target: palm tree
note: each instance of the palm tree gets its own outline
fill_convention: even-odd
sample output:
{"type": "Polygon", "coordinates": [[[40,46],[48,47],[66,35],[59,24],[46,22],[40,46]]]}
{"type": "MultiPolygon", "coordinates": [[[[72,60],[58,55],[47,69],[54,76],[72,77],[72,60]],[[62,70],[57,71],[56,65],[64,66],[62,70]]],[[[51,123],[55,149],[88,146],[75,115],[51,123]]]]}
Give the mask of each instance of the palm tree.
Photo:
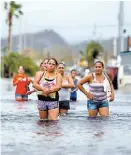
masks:
{"type": "Polygon", "coordinates": [[[86,57],[88,61],[88,64],[90,68],[94,65],[94,61],[100,54],[101,53],[105,52],[104,51],[104,50],[103,46],[99,43],[94,41],[91,41],[91,42],[87,44],[86,51],[86,57]]]}
{"type": "Polygon", "coordinates": [[[13,16],[16,16],[14,17],[19,18],[19,15],[23,15],[23,12],[21,11],[22,5],[14,3],[16,2],[14,1],[10,1],[10,3],[5,2],[4,5],[4,7],[7,11],[7,18],[6,22],[8,23],[8,46],[7,44],[8,49],[8,53],[12,52],[11,51],[11,38],[12,30],[13,16]]]}

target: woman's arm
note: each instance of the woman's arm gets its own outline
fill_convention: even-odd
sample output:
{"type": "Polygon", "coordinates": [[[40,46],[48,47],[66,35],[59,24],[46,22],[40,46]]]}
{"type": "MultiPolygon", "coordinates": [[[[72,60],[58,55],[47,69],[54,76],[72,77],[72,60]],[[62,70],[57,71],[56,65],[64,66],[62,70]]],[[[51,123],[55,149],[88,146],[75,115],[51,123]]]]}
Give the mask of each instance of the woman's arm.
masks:
{"type": "Polygon", "coordinates": [[[81,91],[90,99],[93,99],[93,95],[89,92],[87,92],[83,86],[83,84],[88,83],[92,80],[92,74],[91,73],[81,79],[77,82],[77,86],[80,90],[81,91]]]}
{"type": "Polygon", "coordinates": [[[112,78],[113,80],[111,73],[107,72],[108,73],[104,73],[106,77],[109,82],[111,90],[110,101],[110,102],[114,100],[115,96],[115,94],[114,87],[112,83],[112,78]]]}
{"type": "Polygon", "coordinates": [[[49,89],[49,93],[55,92],[60,90],[62,86],[62,78],[61,74],[57,73],[56,81],[56,85],[49,89]]]}
{"type": "Polygon", "coordinates": [[[39,85],[39,82],[43,73],[44,72],[38,71],[40,72],[36,72],[34,79],[33,84],[32,86],[36,89],[40,91],[43,91],[45,89],[43,87],[39,85]]]}
{"type": "Polygon", "coordinates": [[[114,88],[112,82],[110,86],[111,86],[111,93],[110,98],[110,102],[114,100],[115,96],[115,93],[114,88]]]}
{"type": "Polygon", "coordinates": [[[32,89],[34,90],[27,91],[27,93],[25,94],[29,95],[37,91],[36,89],[32,89]]]}
{"type": "Polygon", "coordinates": [[[28,79],[28,84],[33,83],[33,80],[29,78],[28,79]]]}
{"type": "Polygon", "coordinates": [[[90,76],[88,75],[86,76],[85,76],[77,82],[77,86],[80,90],[81,91],[86,95],[87,95],[87,92],[83,86],[83,84],[88,83],[90,80],[90,76]]]}
{"type": "Polygon", "coordinates": [[[23,77],[18,78],[18,79],[15,77],[14,76],[13,82],[13,86],[16,86],[22,78],[23,77]]]}
{"type": "Polygon", "coordinates": [[[76,83],[74,83],[75,87],[74,85],[74,90],[71,91],[72,93],[77,91],[78,89],[78,87],[76,85],[78,81],[76,78],[76,83]]]}
{"type": "Polygon", "coordinates": [[[73,88],[74,86],[74,84],[73,80],[69,74],[67,78],[68,78],[68,84],[62,84],[62,88],[73,88]]]}
{"type": "Polygon", "coordinates": [[[74,92],[78,90],[78,87],[77,87],[72,91],[70,92],[74,92]]]}

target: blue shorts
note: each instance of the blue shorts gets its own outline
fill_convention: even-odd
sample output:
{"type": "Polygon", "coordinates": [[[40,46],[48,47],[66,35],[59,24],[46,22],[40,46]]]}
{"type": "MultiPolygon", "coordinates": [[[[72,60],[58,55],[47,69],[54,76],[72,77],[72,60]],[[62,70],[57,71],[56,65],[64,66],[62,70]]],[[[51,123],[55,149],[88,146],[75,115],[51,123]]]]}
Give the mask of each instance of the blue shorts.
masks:
{"type": "Polygon", "coordinates": [[[28,95],[16,94],[15,95],[15,99],[28,100],[28,95]]]}
{"type": "Polygon", "coordinates": [[[77,101],[77,98],[73,97],[75,98],[71,97],[73,98],[70,98],[70,101],[77,101]]]}
{"type": "Polygon", "coordinates": [[[109,103],[108,100],[100,101],[88,100],[87,103],[87,108],[90,110],[98,110],[99,108],[108,107],[109,107],[109,103]]]}

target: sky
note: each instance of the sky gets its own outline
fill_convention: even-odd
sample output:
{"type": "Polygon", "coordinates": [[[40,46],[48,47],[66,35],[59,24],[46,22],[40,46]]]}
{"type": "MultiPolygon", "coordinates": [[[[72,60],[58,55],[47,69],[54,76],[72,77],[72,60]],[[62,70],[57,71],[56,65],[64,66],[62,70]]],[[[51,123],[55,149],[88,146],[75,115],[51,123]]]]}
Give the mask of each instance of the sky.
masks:
{"type": "MultiPolygon", "coordinates": [[[[118,21],[119,1],[97,1],[67,0],[51,0],[36,0],[38,1],[26,0],[28,1],[17,0],[16,2],[22,5],[22,9],[24,14],[19,20],[14,18],[13,24],[13,28],[12,33],[15,34],[29,33],[43,31],[46,29],[53,29],[57,32],[69,43],[77,43],[81,41],[95,38],[99,39],[103,39],[112,37],[116,37],[118,34],[118,21]]],[[[125,27],[124,27],[127,31],[125,35],[131,35],[131,1],[124,1],[124,21],[125,27]]],[[[6,13],[4,9],[2,11],[2,29],[1,27],[2,33],[2,37],[6,37],[8,33],[8,28],[5,23],[6,13]]]]}

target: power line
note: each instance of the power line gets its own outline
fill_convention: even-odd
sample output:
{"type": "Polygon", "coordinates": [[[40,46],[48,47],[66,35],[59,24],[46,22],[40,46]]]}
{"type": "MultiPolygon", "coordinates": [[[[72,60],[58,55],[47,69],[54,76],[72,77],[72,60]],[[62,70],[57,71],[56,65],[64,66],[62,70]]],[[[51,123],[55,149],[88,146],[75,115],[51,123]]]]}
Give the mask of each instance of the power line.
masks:
{"type": "MultiPolygon", "coordinates": [[[[79,28],[83,27],[90,28],[94,28],[94,25],[90,26],[92,25],[47,25],[47,27],[55,27],[62,28],[60,27],[65,28],[70,28],[81,27],[79,28]]],[[[107,25],[99,25],[95,24],[95,27],[98,28],[104,28],[113,27],[117,27],[118,25],[117,24],[107,25]]],[[[124,26],[131,26],[131,23],[125,23],[124,26]]]]}
{"type": "MultiPolygon", "coordinates": [[[[45,28],[45,27],[51,29],[49,28],[53,28],[68,29],[75,29],[73,28],[82,29],[80,28],[89,29],[94,29],[94,26],[92,26],[86,25],[88,26],[84,25],[44,25],[45,26],[43,27],[43,25],[40,26],[37,25],[37,30],[39,28],[45,28]]],[[[117,28],[117,25],[96,25],[96,29],[101,28],[117,28]]],[[[131,24],[124,24],[124,27],[131,27],[131,24]]]]}

